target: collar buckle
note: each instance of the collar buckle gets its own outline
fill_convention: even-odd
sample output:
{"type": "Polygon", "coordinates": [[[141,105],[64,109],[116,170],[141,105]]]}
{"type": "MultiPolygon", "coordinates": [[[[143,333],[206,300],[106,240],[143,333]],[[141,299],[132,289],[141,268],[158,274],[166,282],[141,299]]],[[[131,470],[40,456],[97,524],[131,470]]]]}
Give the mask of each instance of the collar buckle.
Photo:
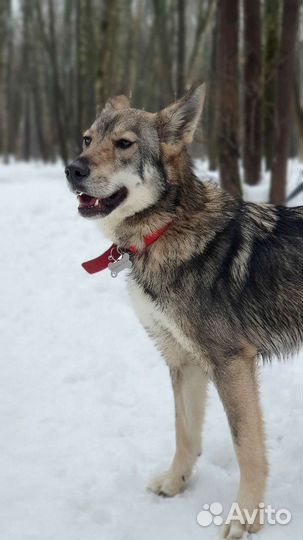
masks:
{"type": "Polygon", "coordinates": [[[116,278],[120,272],[126,269],[131,269],[132,267],[132,263],[130,259],[130,256],[128,252],[122,250],[121,248],[117,247],[114,254],[118,254],[118,256],[115,260],[113,253],[111,252],[108,258],[108,260],[113,262],[109,262],[108,267],[111,273],[111,277],[116,278]]]}

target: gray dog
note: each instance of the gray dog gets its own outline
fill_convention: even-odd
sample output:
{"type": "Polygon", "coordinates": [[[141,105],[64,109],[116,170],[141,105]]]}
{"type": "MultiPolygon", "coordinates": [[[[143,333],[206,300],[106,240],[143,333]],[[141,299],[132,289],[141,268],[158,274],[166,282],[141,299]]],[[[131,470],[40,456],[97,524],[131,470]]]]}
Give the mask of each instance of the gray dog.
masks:
{"type": "Polygon", "coordinates": [[[80,215],[99,218],[103,230],[115,242],[114,251],[121,264],[121,254],[126,253],[132,264],[128,281],[133,303],[141,321],[162,352],[170,369],[176,409],[176,452],[170,468],[151,482],[150,488],[158,494],[172,496],[184,489],[197,457],[201,452],[201,431],[208,383],[211,379],[217,388],[227,414],[240,467],[240,484],[236,500],[240,508],[256,514],[253,522],[244,524],[235,519],[222,530],[222,538],[241,538],[245,531],[257,532],[261,526],[259,504],[263,501],[267,475],[267,467],[262,416],[259,403],[256,372],[258,358],[286,355],[301,346],[303,334],[303,207],[293,209],[248,203],[238,200],[211,184],[200,182],[194,174],[186,145],[191,142],[202,111],[205,91],[204,85],[193,88],[182,98],[158,113],[153,114],[131,108],[125,95],[110,99],[98,118],[83,136],[83,153],[65,170],[71,189],[78,194],[80,215]]]}

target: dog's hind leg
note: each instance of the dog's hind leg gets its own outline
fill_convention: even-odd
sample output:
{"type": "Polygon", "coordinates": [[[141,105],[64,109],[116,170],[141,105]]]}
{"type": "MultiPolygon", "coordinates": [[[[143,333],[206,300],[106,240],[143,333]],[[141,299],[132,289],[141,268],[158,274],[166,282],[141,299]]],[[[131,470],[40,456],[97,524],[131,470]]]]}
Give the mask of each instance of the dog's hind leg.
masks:
{"type": "MultiPolygon", "coordinates": [[[[153,479],[150,483],[148,488],[160,495],[173,496],[182,490],[190,476],[195,462],[198,456],[201,452],[201,431],[207,393],[207,388],[208,378],[203,371],[202,368],[192,364],[182,364],[178,367],[170,367],[171,378],[174,392],[175,408],[176,444],[176,448],[175,455],[169,470],[153,479]]],[[[180,346],[176,345],[175,354],[180,356],[180,346]]],[[[181,354],[189,356],[184,350],[181,354]]]]}
{"type": "Polygon", "coordinates": [[[228,417],[240,469],[240,483],[236,501],[243,515],[244,508],[254,519],[245,518],[245,523],[233,519],[230,524],[226,524],[222,531],[222,538],[241,538],[245,531],[256,532],[262,527],[258,505],[263,502],[267,476],[267,466],[262,415],[259,403],[258,386],[256,375],[256,365],[254,353],[251,349],[247,348],[243,354],[233,358],[217,367],[215,375],[215,382],[228,417]]]}

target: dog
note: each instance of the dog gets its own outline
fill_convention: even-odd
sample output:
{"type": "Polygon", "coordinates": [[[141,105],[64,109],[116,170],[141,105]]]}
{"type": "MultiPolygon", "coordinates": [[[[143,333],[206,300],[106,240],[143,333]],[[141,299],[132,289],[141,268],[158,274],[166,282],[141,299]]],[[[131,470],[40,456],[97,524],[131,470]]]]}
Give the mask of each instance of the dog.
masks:
{"type": "Polygon", "coordinates": [[[240,469],[240,482],[236,500],[240,508],[256,513],[253,525],[233,520],[222,529],[222,538],[241,538],[246,531],[257,532],[260,528],[259,503],[263,502],[268,472],[262,415],[259,401],[257,376],[259,360],[288,355],[301,346],[303,339],[303,207],[291,208],[266,204],[255,204],[234,198],[214,184],[200,181],[194,174],[187,147],[192,140],[202,112],[205,94],[205,85],[195,85],[180,99],[156,114],[132,108],[124,95],[109,99],[99,116],[83,137],[83,152],[65,170],[70,189],[78,195],[80,216],[98,219],[104,232],[119,248],[119,253],[128,253],[132,264],[127,278],[131,299],[140,320],[164,356],[170,371],[175,403],[176,451],[169,469],[152,480],[149,486],[158,495],[174,496],[185,488],[197,458],[201,453],[201,433],[209,380],[214,383],[225,408],[240,469]]]}

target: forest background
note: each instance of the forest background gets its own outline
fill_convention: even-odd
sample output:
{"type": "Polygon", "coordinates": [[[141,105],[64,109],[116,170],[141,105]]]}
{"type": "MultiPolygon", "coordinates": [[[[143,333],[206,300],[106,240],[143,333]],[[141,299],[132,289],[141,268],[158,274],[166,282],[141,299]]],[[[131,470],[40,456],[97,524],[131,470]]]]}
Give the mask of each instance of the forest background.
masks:
{"type": "Polygon", "coordinates": [[[303,156],[303,8],[301,0],[20,0],[0,0],[0,155],[6,163],[13,157],[19,160],[41,159],[49,163],[61,158],[65,163],[78,152],[82,132],[90,125],[109,96],[121,93],[131,96],[133,106],[154,112],[181,96],[192,83],[204,80],[207,84],[207,97],[201,130],[191,151],[195,157],[207,158],[209,170],[219,170],[222,187],[241,197],[243,182],[252,185],[258,184],[265,170],[271,173],[270,201],[283,204],[286,198],[287,162],[290,157],[303,156]]]}

